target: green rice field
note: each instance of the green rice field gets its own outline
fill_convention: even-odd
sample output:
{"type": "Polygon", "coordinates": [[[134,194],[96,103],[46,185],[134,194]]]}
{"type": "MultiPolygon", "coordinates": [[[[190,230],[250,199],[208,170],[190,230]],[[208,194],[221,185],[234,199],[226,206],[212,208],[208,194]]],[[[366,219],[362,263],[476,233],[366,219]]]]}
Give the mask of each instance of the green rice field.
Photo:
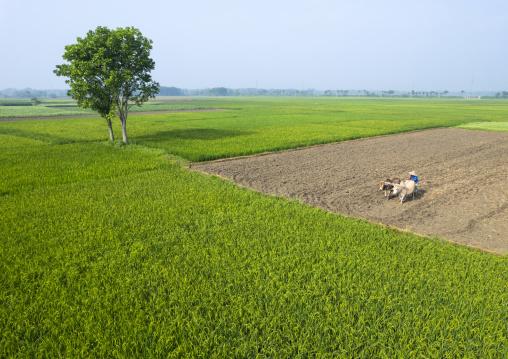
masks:
{"type": "Polygon", "coordinates": [[[228,111],[130,116],[127,122],[131,145],[109,142],[107,127],[102,118],[0,122],[0,358],[104,357],[167,358],[507,358],[508,352],[508,257],[492,254],[331,213],[283,198],[263,195],[220,178],[186,170],[182,163],[215,159],[421,129],[481,123],[484,130],[493,122],[498,130],[507,122],[508,101],[489,101],[372,99],[212,98],[205,102],[209,108],[220,108],[228,111]]]}
{"type": "Polygon", "coordinates": [[[506,122],[477,122],[469,123],[458,126],[457,127],[465,129],[478,130],[496,131],[503,132],[508,132],[508,121],[506,122]]]}
{"type": "MultiPolygon", "coordinates": [[[[0,99],[0,118],[39,117],[64,116],[95,114],[91,109],[83,109],[77,106],[76,102],[72,100],[42,100],[41,104],[37,106],[32,106],[30,100],[0,99]]],[[[211,107],[204,102],[198,103],[194,101],[176,102],[168,102],[163,100],[152,100],[144,104],[140,107],[134,106],[130,108],[130,112],[172,111],[192,110],[201,109],[207,109],[211,107]]]]}

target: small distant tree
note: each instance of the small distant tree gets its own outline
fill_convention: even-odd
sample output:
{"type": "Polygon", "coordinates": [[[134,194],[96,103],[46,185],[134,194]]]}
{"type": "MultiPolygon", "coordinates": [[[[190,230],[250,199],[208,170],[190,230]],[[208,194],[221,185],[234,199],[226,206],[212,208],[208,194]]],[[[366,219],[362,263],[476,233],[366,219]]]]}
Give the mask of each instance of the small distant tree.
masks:
{"type": "Polygon", "coordinates": [[[159,84],[152,80],[150,73],[154,68],[155,64],[149,55],[152,48],[152,41],[142,36],[141,32],[133,27],[121,28],[114,30],[98,26],[95,31],[89,31],[85,38],[77,38],[76,44],[66,46],[63,58],[69,62],[68,64],[57,65],[54,73],[58,76],[69,77],[65,82],[71,86],[67,94],[77,100],[79,106],[83,108],[90,108],[99,113],[107,122],[110,134],[110,139],[114,141],[114,136],[111,121],[115,115],[119,117],[122,128],[123,143],[128,143],[126,124],[129,109],[134,105],[140,106],[159,92],[159,84]]]}
{"type": "Polygon", "coordinates": [[[36,97],[32,97],[31,100],[31,102],[33,106],[37,106],[37,105],[41,104],[41,101],[36,97]]]}

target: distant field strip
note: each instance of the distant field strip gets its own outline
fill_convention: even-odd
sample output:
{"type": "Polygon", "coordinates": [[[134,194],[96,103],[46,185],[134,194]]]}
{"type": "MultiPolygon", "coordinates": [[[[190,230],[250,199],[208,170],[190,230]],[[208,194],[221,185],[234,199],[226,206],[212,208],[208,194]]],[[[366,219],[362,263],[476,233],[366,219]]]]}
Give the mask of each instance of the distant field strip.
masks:
{"type": "MultiPolygon", "coordinates": [[[[41,117],[83,115],[95,115],[96,113],[89,109],[82,109],[78,107],[75,102],[62,100],[56,101],[44,101],[41,105],[35,106],[29,106],[11,105],[9,106],[3,105],[0,99],[0,118],[33,117],[41,117]]],[[[187,110],[208,109],[213,108],[208,104],[188,102],[175,103],[161,102],[149,102],[140,107],[136,106],[131,107],[129,112],[143,112],[166,111],[178,111],[187,110]]],[[[19,100],[18,103],[23,100],[19,100]]]]}
{"type": "Polygon", "coordinates": [[[493,131],[508,132],[508,122],[472,122],[474,123],[463,124],[465,125],[456,126],[459,128],[475,130],[482,130],[493,131]]]}

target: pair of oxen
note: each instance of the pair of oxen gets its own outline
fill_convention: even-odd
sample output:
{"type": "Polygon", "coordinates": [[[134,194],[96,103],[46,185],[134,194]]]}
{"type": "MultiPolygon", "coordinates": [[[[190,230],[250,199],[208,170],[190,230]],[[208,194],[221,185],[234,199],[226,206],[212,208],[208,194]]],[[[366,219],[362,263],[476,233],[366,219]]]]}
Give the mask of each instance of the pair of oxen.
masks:
{"type": "Polygon", "coordinates": [[[389,199],[394,196],[398,196],[402,204],[410,195],[414,200],[414,197],[417,192],[417,183],[413,180],[401,180],[395,177],[395,178],[385,180],[380,182],[380,190],[384,191],[385,197],[389,199]]]}

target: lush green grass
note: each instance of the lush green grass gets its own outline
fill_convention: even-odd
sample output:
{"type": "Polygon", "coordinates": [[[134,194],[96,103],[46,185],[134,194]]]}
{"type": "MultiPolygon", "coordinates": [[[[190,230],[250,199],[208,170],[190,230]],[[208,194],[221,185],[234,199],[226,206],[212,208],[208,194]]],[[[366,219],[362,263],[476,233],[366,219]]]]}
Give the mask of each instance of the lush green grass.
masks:
{"type": "MultiPolygon", "coordinates": [[[[425,238],[311,208],[294,201],[258,194],[219,178],[191,172],[167,160],[168,151],[139,145],[115,146],[103,141],[104,123],[97,118],[54,121],[0,123],[0,274],[0,357],[366,357],[503,357],[508,356],[508,258],[425,238]]],[[[132,132],[149,131],[150,117],[142,121],[131,120],[132,132]]],[[[210,136],[210,147],[217,147],[225,138],[210,136]]],[[[164,119],[151,129],[162,128],[171,121],[164,119]]],[[[196,138],[187,138],[187,146],[192,146],[196,138]]],[[[246,111],[256,112],[245,100],[246,111]]],[[[252,133],[264,133],[259,125],[252,133]]],[[[255,140],[245,146],[256,148],[255,140]]]]}
{"type": "MultiPolygon", "coordinates": [[[[41,105],[35,106],[31,106],[30,100],[10,100],[0,99],[0,118],[33,117],[65,116],[95,114],[92,110],[79,108],[74,100],[43,100],[41,105]]],[[[194,101],[172,102],[159,102],[165,99],[164,98],[151,101],[144,104],[140,107],[134,106],[130,108],[130,112],[173,111],[204,109],[212,108],[208,103],[194,101]]]]}
{"type": "MultiPolygon", "coordinates": [[[[133,173],[149,171],[159,168],[164,161],[161,156],[156,162],[137,150],[135,144],[121,151],[106,142],[81,143],[62,145],[57,147],[45,145],[41,146],[34,141],[35,146],[18,147],[0,152],[0,160],[4,168],[9,169],[3,172],[3,184],[0,188],[0,195],[4,195],[16,193],[22,193],[36,189],[62,185],[77,182],[92,182],[102,179],[109,179],[121,176],[127,176],[133,173]],[[60,151],[59,155],[55,155],[55,151],[60,151]]],[[[161,153],[161,150],[149,150],[156,153],[161,153]]],[[[0,135],[0,142],[6,137],[0,135]]]]}
{"type": "Polygon", "coordinates": [[[458,126],[457,127],[465,129],[478,130],[496,131],[501,132],[508,132],[508,119],[507,122],[475,122],[462,125],[458,126]]]}

